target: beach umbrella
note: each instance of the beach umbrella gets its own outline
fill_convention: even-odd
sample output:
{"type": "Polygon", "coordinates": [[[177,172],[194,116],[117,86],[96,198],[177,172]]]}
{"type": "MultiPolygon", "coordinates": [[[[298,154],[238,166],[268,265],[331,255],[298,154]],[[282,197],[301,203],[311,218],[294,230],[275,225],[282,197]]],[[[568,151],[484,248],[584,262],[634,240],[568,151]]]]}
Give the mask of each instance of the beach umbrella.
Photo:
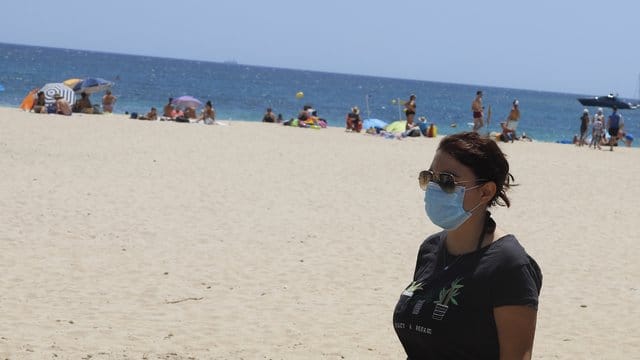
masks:
{"type": "Polygon", "coordinates": [[[388,124],[388,123],[382,120],[373,118],[375,119],[369,118],[371,119],[365,119],[363,122],[363,127],[365,130],[374,127],[380,128],[384,129],[388,124]]]}
{"type": "Polygon", "coordinates": [[[82,81],[82,79],[76,78],[71,78],[64,81],[63,80],[63,84],[64,84],[69,87],[72,88],[78,83],[82,81]]]}
{"type": "Polygon", "coordinates": [[[78,93],[84,92],[90,94],[103,91],[109,89],[113,86],[113,83],[104,79],[100,78],[86,78],[81,81],[77,83],[73,86],[73,90],[78,93]]]}
{"type": "Polygon", "coordinates": [[[188,107],[197,108],[202,105],[201,101],[191,96],[185,95],[186,96],[181,96],[177,98],[173,99],[172,104],[179,107],[188,107]]]}
{"type": "Polygon", "coordinates": [[[404,132],[406,129],[406,120],[399,120],[391,123],[385,127],[385,130],[391,132],[404,132]]]}
{"type": "Polygon", "coordinates": [[[47,83],[39,90],[44,92],[45,96],[45,100],[47,104],[55,103],[54,94],[60,94],[69,104],[73,104],[75,101],[75,94],[73,90],[69,87],[61,83],[47,83]]]}

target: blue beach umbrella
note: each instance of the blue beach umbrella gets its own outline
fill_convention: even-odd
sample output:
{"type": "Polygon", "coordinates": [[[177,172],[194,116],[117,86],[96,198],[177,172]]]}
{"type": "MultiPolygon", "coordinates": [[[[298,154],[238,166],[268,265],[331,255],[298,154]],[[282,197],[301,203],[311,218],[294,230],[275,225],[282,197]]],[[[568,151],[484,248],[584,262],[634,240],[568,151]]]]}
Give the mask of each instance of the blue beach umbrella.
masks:
{"type": "Polygon", "coordinates": [[[84,93],[90,94],[102,91],[109,89],[113,86],[113,83],[107,80],[100,78],[86,78],[79,82],[74,85],[73,90],[77,93],[86,92],[84,93]]]}
{"type": "Polygon", "coordinates": [[[384,129],[388,124],[388,123],[382,120],[373,118],[374,119],[369,118],[371,119],[365,119],[363,122],[363,127],[365,130],[374,127],[380,128],[384,129]]]}

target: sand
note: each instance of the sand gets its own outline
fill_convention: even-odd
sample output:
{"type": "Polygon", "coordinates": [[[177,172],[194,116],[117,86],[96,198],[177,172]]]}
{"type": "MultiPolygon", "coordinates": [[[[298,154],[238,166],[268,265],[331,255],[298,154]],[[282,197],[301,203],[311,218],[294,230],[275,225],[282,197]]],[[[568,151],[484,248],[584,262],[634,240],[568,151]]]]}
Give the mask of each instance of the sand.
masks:
{"type": "MultiPolygon", "coordinates": [[[[0,108],[0,257],[0,359],[394,359],[405,358],[392,326],[393,307],[412,275],[418,248],[424,237],[438,230],[424,215],[423,194],[417,184],[417,172],[428,167],[438,140],[422,138],[390,140],[368,135],[346,133],[340,128],[317,130],[235,121],[226,127],[130,120],[120,115],[76,115],[69,117],[25,113],[16,109],[0,108]]],[[[640,358],[640,191],[638,187],[640,153],[637,148],[617,148],[612,152],[558,144],[518,142],[500,145],[507,154],[518,185],[510,194],[513,207],[493,211],[500,228],[515,234],[543,269],[544,278],[534,350],[534,359],[640,358]]]]}

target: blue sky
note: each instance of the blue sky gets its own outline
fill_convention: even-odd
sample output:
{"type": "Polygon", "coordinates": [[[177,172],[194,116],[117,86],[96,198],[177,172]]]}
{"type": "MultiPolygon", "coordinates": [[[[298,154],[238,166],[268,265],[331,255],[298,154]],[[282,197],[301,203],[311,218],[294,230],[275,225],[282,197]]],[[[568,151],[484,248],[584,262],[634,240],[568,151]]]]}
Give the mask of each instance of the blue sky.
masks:
{"type": "Polygon", "coordinates": [[[28,0],[28,9],[23,1],[11,0],[2,4],[4,16],[0,24],[0,42],[214,61],[235,60],[245,64],[491,86],[599,95],[614,92],[626,97],[637,98],[640,72],[640,0],[617,0],[457,1],[407,0],[403,1],[349,0],[294,1],[290,0],[237,0],[233,1],[203,0],[162,1],[110,0],[105,2],[69,0],[59,2],[28,0]]]}

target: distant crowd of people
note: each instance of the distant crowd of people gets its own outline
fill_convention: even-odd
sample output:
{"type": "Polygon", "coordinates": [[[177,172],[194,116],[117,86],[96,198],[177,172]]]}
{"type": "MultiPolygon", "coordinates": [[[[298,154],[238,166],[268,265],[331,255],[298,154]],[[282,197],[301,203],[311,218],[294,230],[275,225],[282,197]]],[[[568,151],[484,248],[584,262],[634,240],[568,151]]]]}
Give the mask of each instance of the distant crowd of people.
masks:
{"type": "MultiPolygon", "coordinates": [[[[602,108],[598,108],[593,118],[585,108],[580,118],[580,133],[575,135],[572,142],[580,147],[588,144],[588,148],[599,149],[608,145],[611,151],[621,141],[627,146],[632,146],[635,137],[624,129],[624,119],[614,105],[611,115],[606,120],[602,108]]],[[[74,113],[96,114],[113,112],[117,98],[107,89],[102,99],[102,107],[92,104],[89,93],[84,92],[80,93],[80,98],[71,105],[61,94],[54,94],[52,103],[47,102],[43,91],[37,92],[30,110],[37,113],[52,113],[69,116],[74,113]]],[[[142,120],[159,120],[202,123],[210,125],[216,124],[216,112],[211,101],[207,101],[199,116],[194,106],[176,106],[170,97],[161,114],[153,107],[143,116],[133,112],[130,117],[142,120]]],[[[271,107],[267,108],[262,118],[263,123],[279,123],[290,126],[321,128],[327,127],[327,121],[319,117],[313,106],[306,104],[296,117],[285,121],[282,114],[276,115],[271,107]]],[[[392,136],[397,138],[417,136],[435,136],[437,129],[433,123],[429,124],[423,116],[415,123],[417,95],[411,94],[406,102],[402,102],[406,119],[405,131],[392,136]]],[[[496,140],[506,142],[520,140],[533,141],[524,132],[519,136],[517,129],[521,116],[518,98],[514,99],[507,117],[500,124],[500,131],[489,134],[496,140]]],[[[477,133],[489,123],[491,110],[489,106],[489,116],[485,117],[482,91],[478,90],[471,104],[472,121],[472,131],[477,133]]],[[[364,129],[359,107],[354,105],[346,115],[345,128],[347,132],[359,133],[364,129]]],[[[366,132],[389,137],[393,137],[384,129],[370,129],[366,132]]],[[[452,122],[452,128],[458,125],[452,122]]]]}
{"type": "Polygon", "coordinates": [[[609,146],[610,151],[613,151],[613,147],[618,145],[619,141],[623,141],[624,144],[629,147],[632,145],[634,139],[633,135],[624,130],[624,119],[618,111],[617,107],[613,106],[611,115],[606,120],[602,108],[598,108],[593,117],[590,117],[589,110],[585,108],[580,118],[580,134],[574,136],[573,143],[579,146],[589,145],[587,148],[600,149],[604,146],[609,146]],[[591,135],[589,140],[589,128],[591,135]]]}

